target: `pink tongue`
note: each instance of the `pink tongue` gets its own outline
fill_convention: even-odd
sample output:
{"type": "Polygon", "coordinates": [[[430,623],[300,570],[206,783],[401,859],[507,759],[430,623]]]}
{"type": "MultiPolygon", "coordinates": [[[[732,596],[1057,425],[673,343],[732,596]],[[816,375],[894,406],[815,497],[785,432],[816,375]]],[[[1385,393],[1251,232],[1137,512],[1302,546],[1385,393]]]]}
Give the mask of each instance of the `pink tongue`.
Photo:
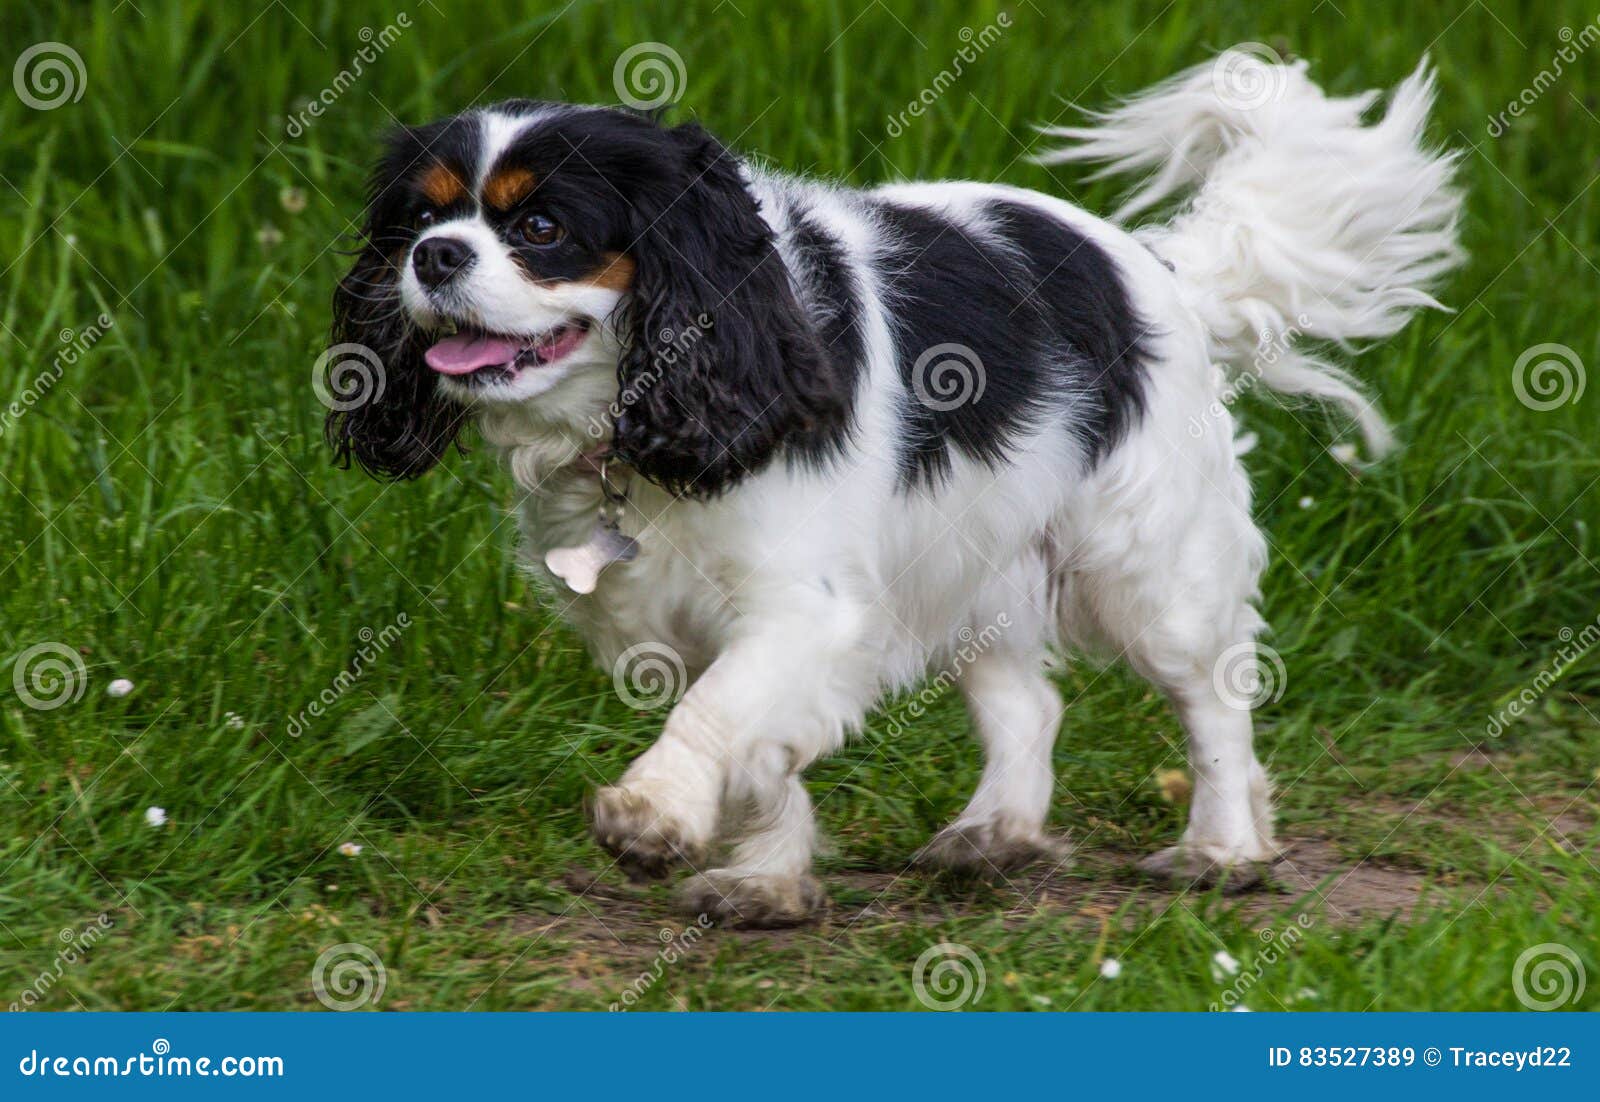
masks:
{"type": "Polygon", "coordinates": [[[458,334],[439,341],[425,351],[425,360],[433,370],[448,375],[463,375],[489,365],[503,365],[513,363],[522,349],[521,344],[501,338],[458,334]]]}

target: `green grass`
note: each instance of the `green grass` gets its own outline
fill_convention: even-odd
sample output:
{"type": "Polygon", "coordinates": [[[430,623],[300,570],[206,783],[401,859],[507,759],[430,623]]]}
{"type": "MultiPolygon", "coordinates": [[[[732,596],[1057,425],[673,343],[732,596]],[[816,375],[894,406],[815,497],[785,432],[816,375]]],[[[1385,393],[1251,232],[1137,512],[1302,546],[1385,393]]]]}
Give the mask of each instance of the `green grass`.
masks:
{"type": "Polygon", "coordinates": [[[1360,360],[1406,440],[1405,451],[1356,479],[1325,454],[1343,430],[1323,414],[1246,399],[1261,444],[1248,459],[1274,552],[1264,603],[1289,672],[1286,694],[1259,714],[1260,747],[1279,781],[1284,833],[1421,897],[1415,908],[1312,909],[1296,944],[1266,965],[1263,930],[1294,926],[1295,895],[1162,894],[1127,873],[1130,858],[1170,841],[1182,822],[1152,777],[1183,762],[1167,708],[1126,673],[1074,664],[1060,678],[1072,704],[1058,750],[1057,821],[1084,845],[1084,861],[1044,883],[967,887],[900,875],[909,854],[960,807],[976,778],[977,753],[950,698],[890,744],[884,720],[809,777],[827,835],[833,920],[786,936],[710,931],[648,984],[640,1007],[914,1009],[913,964],[935,942],[972,946],[987,980],[978,1008],[1204,1009],[1223,997],[1210,962],[1220,948],[1264,973],[1243,999],[1253,1009],[1517,1008],[1512,964],[1531,945],[1565,943],[1587,963],[1586,1007],[1600,1006],[1600,886],[1595,829],[1600,657],[1571,663],[1528,715],[1489,738],[1488,719],[1600,611],[1595,395],[1543,412],[1517,401],[1511,367],[1527,347],[1555,341],[1600,364],[1595,311],[1599,126],[1586,55],[1498,139],[1487,120],[1546,69],[1578,11],[1555,4],[1153,4],[1008,6],[1014,26],[897,139],[884,130],[1000,7],[986,4],[632,4],[425,3],[406,9],[413,25],[297,138],[284,127],[399,9],[370,2],[266,8],[97,0],[74,11],[0,0],[6,56],[45,39],[71,44],[88,79],[81,100],[41,112],[0,87],[0,343],[6,365],[0,463],[0,1004],[48,974],[42,1008],[315,1008],[312,962],[337,942],[370,945],[388,970],[381,1008],[605,1008],[656,961],[661,929],[682,929],[663,888],[629,888],[585,836],[582,800],[648,744],[661,716],[630,711],[513,570],[509,483],[480,451],[413,485],[386,488],[329,467],[310,381],[376,131],[509,95],[612,101],[612,61],[636,41],[670,42],[686,63],[686,112],[748,151],[857,184],[904,176],[966,176],[1044,188],[1106,210],[1113,190],[1023,163],[1030,125],[1147,85],[1231,42],[1257,40],[1308,58],[1334,91],[1393,84],[1431,50],[1443,89],[1433,136],[1465,151],[1467,267],[1444,293],[1459,313],[1428,316],[1360,360]],[[9,692],[12,662],[45,641],[82,657],[81,697],[38,711],[9,692]],[[411,624],[333,704],[292,736],[290,720],[329,687],[363,640],[405,615],[411,624]],[[103,312],[115,323],[54,385],[30,399],[30,384],[103,312]],[[62,938],[105,914],[112,929],[55,976],[62,938]],[[1097,978],[1103,956],[1123,962],[1120,979],[1097,978]]]}

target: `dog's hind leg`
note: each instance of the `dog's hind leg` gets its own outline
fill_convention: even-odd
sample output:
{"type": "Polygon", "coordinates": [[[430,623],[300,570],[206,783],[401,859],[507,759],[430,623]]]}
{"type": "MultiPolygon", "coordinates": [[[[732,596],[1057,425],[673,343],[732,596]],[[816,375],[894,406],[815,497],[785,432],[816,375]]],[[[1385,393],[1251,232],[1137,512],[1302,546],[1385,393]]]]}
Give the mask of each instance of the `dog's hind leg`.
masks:
{"type": "Polygon", "coordinates": [[[1178,843],[1142,861],[1144,871],[1186,884],[1224,880],[1237,889],[1259,878],[1259,864],[1275,858],[1268,777],[1254,754],[1251,706],[1279,686],[1275,669],[1258,665],[1256,637],[1263,623],[1254,606],[1258,578],[1265,562],[1265,541],[1249,517],[1249,485],[1235,455],[1223,451],[1230,425],[1225,418],[1205,443],[1169,433],[1166,447],[1151,436],[1126,452],[1129,465],[1147,463],[1146,478],[1127,468],[1106,475],[1120,480],[1121,495],[1101,494],[1090,508],[1069,518],[1073,529],[1087,533],[1073,546],[1064,534],[1060,545],[1071,548],[1063,570],[1062,633],[1084,642],[1087,635],[1121,656],[1172,701],[1186,734],[1194,788],[1188,823],[1178,843]]]}
{"type": "Polygon", "coordinates": [[[1059,694],[1042,673],[1043,653],[998,649],[980,654],[956,675],[975,730],[984,749],[985,761],[978,787],[967,807],[917,854],[918,863],[973,875],[996,876],[1041,859],[1064,862],[1070,852],[1064,841],[1046,834],[1045,827],[1054,786],[1052,752],[1063,709],[1059,694]]]}

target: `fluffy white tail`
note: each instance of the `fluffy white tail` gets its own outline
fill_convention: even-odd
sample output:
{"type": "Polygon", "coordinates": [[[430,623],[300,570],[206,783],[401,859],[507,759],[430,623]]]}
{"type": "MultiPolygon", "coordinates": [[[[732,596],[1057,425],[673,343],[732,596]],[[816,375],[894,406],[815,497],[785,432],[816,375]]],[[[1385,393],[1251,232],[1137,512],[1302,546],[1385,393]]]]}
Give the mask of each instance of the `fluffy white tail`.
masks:
{"type": "Polygon", "coordinates": [[[1165,224],[1144,226],[1135,233],[1175,269],[1213,341],[1213,354],[1236,378],[1249,373],[1274,390],[1338,403],[1359,423],[1374,454],[1393,444],[1385,421],[1350,374],[1295,347],[1296,338],[1329,339],[1348,351],[1356,340],[1387,337],[1398,331],[1418,307],[1444,308],[1428,293],[1429,285],[1463,258],[1456,239],[1461,197],[1450,185],[1458,154],[1431,152],[1423,146],[1423,130],[1435,87],[1425,62],[1395,90],[1381,119],[1364,126],[1361,117],[1380,97],[1376,90],[1346,98],[1329,97],[1307,77],[1305,61],[1285,64],[1263,45],[1236,47],[1106,112],[1090,114],[1091,126],[1051,128],[1045,132],[1073,143],[1037,158],[1044,163],[1104,162],[1097,177],[1133,171],[1148,173],[1114,217],[1122,221],[1194,186],[1192,197],[1165,224]]]}

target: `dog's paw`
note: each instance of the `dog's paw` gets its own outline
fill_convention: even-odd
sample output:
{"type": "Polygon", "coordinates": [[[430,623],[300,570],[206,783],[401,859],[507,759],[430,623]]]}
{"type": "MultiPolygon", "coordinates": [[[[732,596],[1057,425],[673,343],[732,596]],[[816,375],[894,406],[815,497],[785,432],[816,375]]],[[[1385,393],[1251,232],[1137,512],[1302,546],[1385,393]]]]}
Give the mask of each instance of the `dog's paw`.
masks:
{"type": "Polygon", "coordinates": [[[613,854],[628,874],[637,879],[661,878],[680,862],[694,865],[703,860],[705,844],[693,837],[675,816],[659,808],[645,794],[620,786],[607,786],[596,793],[591,806],[590,815],[593,835],[600,845],[613,854]]]}
{"type": "Polygon", "coordinates": [[[791,877],[745,873],[735,869],[719,869],[692,877],[680,889],[678,899],[681,909],[692,915],[705,915],[717,924],[750,928],[779,928],[805,924],[816,918],[826,905],[826,895],[819,882],[810,875],[791,877]]]}
{"type": "Polygon", "coordinates": [[[1261,885],[1275,859],[1212,847],[1181,843],[1161,850],[1139,861],[1138,868],[1145,875],[1176,888],[1211,888],[1220,885],[1227,894],[1241,892],[1261,885]]]}
{"type": "Polygon", "coordinates": [[[1059,866],[1070,859],[1072,848],[1065,838],[1000,822],[954,824],[942,830],[914,856],[914,862],[921,867],[948,871],[967,876],[991,877],[1014,871],[1037,861],[1048,861],[1059,866]]]}

